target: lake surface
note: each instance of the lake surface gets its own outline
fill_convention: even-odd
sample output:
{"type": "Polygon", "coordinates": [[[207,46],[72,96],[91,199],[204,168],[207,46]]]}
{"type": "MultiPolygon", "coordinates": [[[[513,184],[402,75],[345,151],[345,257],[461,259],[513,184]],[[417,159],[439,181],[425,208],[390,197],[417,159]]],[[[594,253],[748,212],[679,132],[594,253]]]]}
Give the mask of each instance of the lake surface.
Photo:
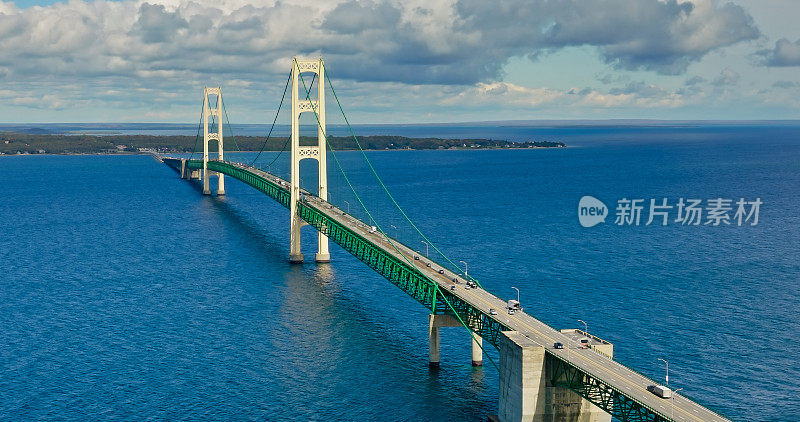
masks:
{"type": "MultiPolygon", "coordinates": [[[[331,264],[288,264],[288,211],[254,189],[229,178],[226,197],[203,196],[197,186],[180,180],[174,171],[147,156],[0,156],[0,175],[5,191],[0,202],[0,374],[0,420],[481,420],[498,409],[497,352],[491,350],[483,368],[471,368],[468,334],[461,327],[442,330],[442,368],[432,373],[427,366],[427,313],[423,307],[332,243],[331,264]]],[[[650,377],[663,380],[662,357],[670,362],[670,386],[735,420],[796,421],[800,416],[800,320],[800,127],[757,125],[691,126],[685,127],[447,128],[473,137],[557,139],[570,145],[561,149],[468,151],[378,151],[366,153],[409,218],[452,260],[469,262],[469,272],[500,297],[515,298],[518,286],[525,311],[558,328],[584,328],[578,319],[586,321],[590,332],[615,344],[615,358],[650,377]],[[679,198],[762,200],[758,223],[686,226],[675,222],[675,209],[667,226],[646,225],[650,198],[676,204],[679,198]],[[578,202],[583,195],[592,195],[610,207],[606,223],[587,229],[578,224],[578,202]],[[621,199],[645,199],[640,225],[615,225],[613,212],[621,199]]],[[[359,197],[386,231],[424,252],[425,245],[384,194],[358,152],[343,152],[329,158],[331,201],[359,216],[366,215],[336,164],[337,160],[359,197]]],[[[313,259],[314,229],[304,228],[304,254],[313,259]]],[[[285,176],[285,153],[269,169],[285,176]]],[[[229,152],[228,159],[247,162],[255,155],[229,152]]],[[[277,154],[265,152],[257,162],[266,166],[277,154]]],[[[313,168],[303,182],[313,190],[313,168]]]]}

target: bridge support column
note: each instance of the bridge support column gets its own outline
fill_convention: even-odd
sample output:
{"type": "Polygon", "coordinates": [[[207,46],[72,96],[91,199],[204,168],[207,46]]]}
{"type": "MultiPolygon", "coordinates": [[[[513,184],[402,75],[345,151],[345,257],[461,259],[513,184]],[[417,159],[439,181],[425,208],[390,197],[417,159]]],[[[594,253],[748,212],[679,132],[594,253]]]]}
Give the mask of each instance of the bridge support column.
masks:
{"type": "Polygon", "coordinates": [[[611,422],[611,415],[581,397],[569,389],[552,386],[550,381],[552,374],[547,362],[545,347],[534,342],[518,332],[502,332],[500,344],[499,404],[498,421],[503,422],[519,421],[544,422],[558,421],[573,422],[611,422]]]}
{"type": "Polygon", "coordinates": [[[437,315],[430,314],[429,317],[429,329],[428,333],[429,341],[429,368],[439,368],[440,364],[440,341],[439,326],[435,324],[437,315]]]}
{"type": "Polygon", "coordinates": [[[191,171],[188,167],[187,163],[187,159],[181,159],[180,162],[180,169],[179,173],[181,178],[184,179],[191,179],[191,171]]]}
{"type": "MultiPolygon", "coordinates": [[[[440,365],[440,336],[439,329],[446,327],[462,327],[462,324],[455,318],[449,315],[441,315],[429,314],[429,328],[428,332],[429,340],[429,367],[437,369],[440,365]]],[[[473,366],[482,366],[482,351],[479,344],[482,344],[482,338],[474,336],[471,342],[472,346],[472,362],[473,366]],[[477,342],[474,338],[477,337],[477,342]],[[476,346],[478,351],[476,352],[476,346]]]]}
{"type": "MultiPolygon", "coordinates": [[[[318,161],[318,197],[327,201],[327,167],[326,162],[327,152],[325,96],[325,81],[324,64],[322,59],[306,60],[294,58],[292,62],[291,80],[292,84],[291,150],[290,207],[290,263],[303,263],[303,256],[301,252],[301,223],[300,218],[297,214],[297,202],[302,199],[300,183],[300,161],[304,159],[313,159],[318,161]],[[314,113],[317,124],[317,145],[300,145],[299,124],[300,113],[309,112],[314,113]],[[300,82],[300,73],[317,73],[317,90],[316,99],[311,99],[310,93],[305,93],[306,86],[300,82]],[[302,95],[299,89],[303,86],[302,95]]],[[[330,262],[329,243],[327,236],[320,232],[318,236],[318,248],[315,257],[316,262],[330,262]]]]}
{"type": "Polygon", "coordinates": [[[545,348],[524,337],[520,332],[503,332],[500,341],[500,359],[498,420],[502,422],[537,421],[545,421],[545,395],[546,391],[545,368],[545,348]]]}
{"type": "Polygon", "coordinates": [[[483,361],[482,338],[474,333],[472,335],[471,347],[472,351],[472,366],[474,367],[483,366],[483,361]]]}
{"type": "Polygon", "coordinates": [[[304,257],[301,251],[301,222],[299,218],[296,214],[296,206],[293,202],[292,207],[292,219],[290,225],[290,250],[289,259],[290,263],[304,263],[304,257]]]}
{"type": "MultiPolygon", "coordinates": [[[[224,160],[224,153],[223,134],[222,129],[223,125],[221,120],[222,114],[222,99],[221,88],[219,87],[204,87],[203,114],[204,141],[202,179],[203,177],[203,193],[207,195],[211,194],[209,179],[210,173],[208,169],[209,153],[209,143],[212,139],[217,141],[218,153],[217,159],[224,160]],[[216,122],[216,132],[209,132],[209,117],[214,117],[216,122]],[[216,105],[212,108],[209,101],[209,95],[216,96],[216,105]]],[[[224,179],[224,175],[220,173],[215,173],[218,178],[218,186],[217,195],[225,195],[224,179]]]]}

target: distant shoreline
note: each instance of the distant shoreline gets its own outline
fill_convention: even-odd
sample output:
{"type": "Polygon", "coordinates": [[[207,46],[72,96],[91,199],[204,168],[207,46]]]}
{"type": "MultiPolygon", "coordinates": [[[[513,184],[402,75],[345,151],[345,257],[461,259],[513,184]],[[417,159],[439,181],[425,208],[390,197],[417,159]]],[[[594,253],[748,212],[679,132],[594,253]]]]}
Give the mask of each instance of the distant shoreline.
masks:
{"type": "MultiPolygon", "coordinates": [[[[39,134],[8,132],[0,132],[0,155],[35,155],[42,154],[65,155],[122,155],[152,151],[163,153],[189,153],[198,149],[202,144],[196,136],[170,135],[106,135],[102,136],[86,135],[39,134]]],[[[337,151],[360,150],[380,151],[417,150],[479,150],[565,148],[565,143],[556,141],[533,141],[517,142],[505,140],[485,139],[449,139],[428,137],[422,138],[382,135],[358,137],[358,144],[352,137],[346,136],[339,137],[333,136],[328,137],[329,148],[337,151]]],[[[227,152],[274,152],[286,150],[288,138],[245,136],[225,138],[225,144],[227,152]]],[[[317,141],[315,137],[300,137],[301,144],[311,145],[317,141]]]]}
{"type": "MultiPolygon", "coordinates": [[[[17,157],[76,156],[152,156],[154,151],[149,152],[145,151],[127,152],[99,152],[93,153],[89,152],[85,153],[38,153],[6,154],[0,153],[0,159],[6,158],[17,157]]],[[[431,151],[445,152],[466,151],[482,152],[497,151],[518,151],[525,150],[554,149],[550,147],[543,147],[521,148],[509,147],[511,148],[460,148],[436,149],[364,149],[365,152],[408,152],[431,151]]],[[[226,150],[225,154],[234,153],[259,153],[259,151],[232,151],[226,150]]],[[[158,152],[161,154],[189,154],[192,152],[170,152],[158,152]]],[[[359,150],[338,150],[335,152],[355,152],[359,150]]],[[[195,152],[195,156],[199,159],[203,152],[195,152]]],[[[263,153],[272,153],[280,151],[263,151],[263,153]]],[[[217,153],[212,151],[213,155],[217,153]]],[[[567,148],[566,146],[560,148],[567,148]]]]}

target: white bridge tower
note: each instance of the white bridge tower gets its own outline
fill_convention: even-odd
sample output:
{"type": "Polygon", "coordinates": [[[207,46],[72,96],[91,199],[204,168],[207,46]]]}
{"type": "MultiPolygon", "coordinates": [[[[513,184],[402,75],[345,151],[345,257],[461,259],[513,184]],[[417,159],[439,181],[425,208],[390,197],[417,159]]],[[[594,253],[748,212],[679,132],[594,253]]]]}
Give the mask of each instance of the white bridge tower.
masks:
{"type": "MultiPolygon", "coordinates": [[[[209,158],[209,142],[216,139],[218,147],[218,160],[224,160],[224,152],[222,116],[222,100],[221,87],[216,87],[204,87],[203,114],[203,132],[204,136],[203,165],[202,175],[203,179],[203,194],[210,195],[209,175],[210,176],[207,166],[209,158]],[[215,116],[217,124],[217,131],[213,133],[209,133],[209,117],[215,116]],[[209,96],[216,96],[216,105],[212,108],[209,100],[209,96]]],[[[217,195],[225,195],[224,180],[224,174],[219,173],[215,173],[218,177],[218,186],[217,195]]]]}
{"type": "MultiPolygon", "coordinates": [[[[313,159],[318,161],[318,196],[322,199],[327,201],[327,168],[326,159],[327,153],[325,133],[326,129],[325,94],[325,82],[324,65],[322,59],[299,59],[295,57],[292,62],[291,78],[292,82],[291,157],[290,245],[290,263],[303,263],[303,256],[301,252],[301,226],[303,222],[297,214],[297,202],[300,198],[300,161],[304,159],[313,159]],[[317,124],[317,145],[300,146],[299,121],[300,115],[305,112],[311,112],[316,114],[315,120],[317,124]],[[301,73],[316,73],[317,82],[317,99],[306,99],[305,88],[299,78],[301,73]],[[301,87],[303,91],[303,99],[299,96],[301,87]]],[[[320,232],[318,236],[318,250],[315,257],[316,262],[329,262],[330,258],[328,243],[328,238],[320,232]]]]}

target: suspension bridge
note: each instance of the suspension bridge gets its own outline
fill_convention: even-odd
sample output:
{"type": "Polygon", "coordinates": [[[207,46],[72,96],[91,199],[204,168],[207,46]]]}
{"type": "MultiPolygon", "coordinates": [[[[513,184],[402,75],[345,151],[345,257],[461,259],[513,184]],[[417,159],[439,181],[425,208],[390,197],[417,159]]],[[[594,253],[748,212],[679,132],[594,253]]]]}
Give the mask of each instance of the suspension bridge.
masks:
{"type": "MultiPolygon", "coordinates": [[[[491,362],[499,370],[499,414],[489,418],[501,421],[610,421],[612,417],[623,422],[702,421],[727,421],[724,417],[680,394],[663,399],[649,390],[658,383],[613,360],[613,345],[580,330],[556,330],[482,288],[478,281],[463,272],[424,235],[405,213],[380,179],[351,128],[321,59],[303,60],[294,58],[278,112],[291,86],[291,132],[284,145],[289,145],[290,176],[288,181],[255,164],[263,149],[251,163],[233,162],[224,158],[223,116],[227,119],[221,87],[205,88],[197,141],[202,127],[202,158],[185,158],[157,155],[158,159],[176,170],[184,180],[201,180],[204,194],[211,194],[211,179],[217,178],[216,195],[225,195],[225,175],[255,188],[289,210],[290,228],[289,261],[300,264],[305,260],[301,252],[301,227],[308,224],[317,230],[316,262],[330,262],[328,242],[333,241],[429,310],[429,363],[433,367],[439,366],[439,329],[445,327],[461,327],[471,332],[472,365],[482,366],[485,346],[499,350],[500,362],[491,362]],[[331,90],[354,141],[368,167],[375,175],[381,188],[408,222],[440,255],[442,263],[419,253],[396,238],[388,235],[358,195],[330,143],[326,131],[325,85],[331,90]],[[365,220],[358,218],[328,200],[327,160],[329,155],[366,214],[365,220]],[[301,187],[299,162],[305,159],[316,160],[318,165],[316,193],[301,187]],[[303,113],[313,113],[317,134],[316,145],[301,145],[299,116],[303,113]],[[217,153],[209,151],[211,142],[217,142],[217,153]],[[312,81],[307,86],[304,75],[312,74],[312,81]],[[314,80],[317,84],[316,95],[312,97],[314,80]]],[[[269,140],[278,117],[277,113],[264,144],[269,140]]]]}

